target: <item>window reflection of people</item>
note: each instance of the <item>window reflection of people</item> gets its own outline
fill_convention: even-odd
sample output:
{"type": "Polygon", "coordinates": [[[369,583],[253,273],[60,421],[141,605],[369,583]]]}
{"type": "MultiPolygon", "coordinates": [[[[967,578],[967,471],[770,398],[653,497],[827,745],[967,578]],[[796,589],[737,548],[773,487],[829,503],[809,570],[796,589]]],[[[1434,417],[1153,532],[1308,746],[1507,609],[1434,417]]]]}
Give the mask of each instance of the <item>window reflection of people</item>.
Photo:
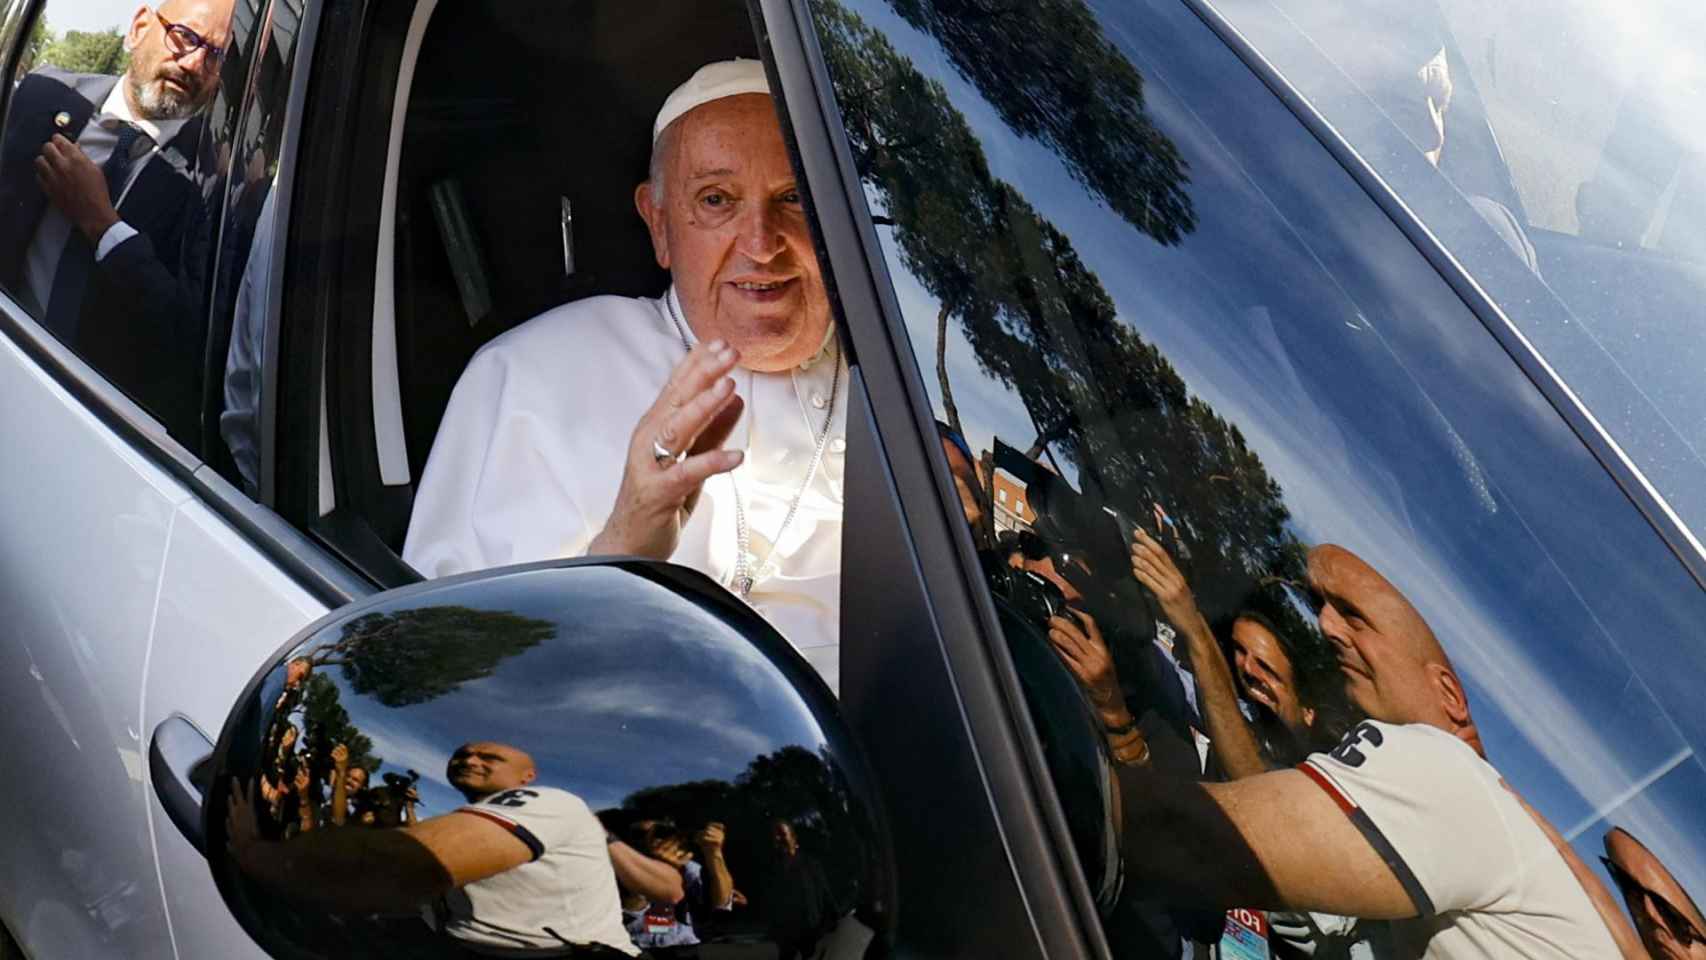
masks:
{"type": "Polygon", "coordinates": [[[982,543],[985,526],[982,486],[971,449],[962,436],[946,424],[938,420],[936,426],[961,508],[967,523],[973,532],[974,542],[982,543]]]}
{"type": "Polygon", "coordinates": [[[709,823],[688,839],[682,836],[671,821],[643,820],[632,825],[626,838],[630,845],[667,864],[681,873],[685,896],[675,903],[653,901],[639,893],[627,893],[623,902],[624,922],[635,944],[648,952],[695,946],[701,941],[697,925],[709,910],[731,911],[735,903],[734,883],[723,853],[727,830],[722,823],[709,823]],[[694,860],[695,850],[701,859],[694,860]]]}
{"type": "Polygon", "coordinates": [[[216,93],[232,10],[231,0],[167,0],[154,9],[138,6],[123,40],[131,59],[124,77],[70,73],[44,66],[22,79],[13,98],[0,155],[0,283],[32,307],[48,329],[162,419],[175,436],[198,436],[204,320],[196,271],[206,254],[206,216],[199,179],[209,172],[198,156],[203,125],[198,115],[216,93]]]}
{"type": "Polygon", "coordinates": [[[827,874],[818,858],[803,847],[796,826],[787,819],[777,818],[771,823],[772,867],[765,873],[759,904],[771,926],[771,936],[778,948],[780,960],[789,960],[813,956],[820,941],[834,929],[839,921],[834,894],[827,874]]]}
{"type": "Polygon", "coordinates": [[[1339,546],[1321,546],[1309,553],[1309,583],[1323,601],[1318,622],[1337,652],[1350,697],[1371,719],[1360,724],[1330,753],[1316,753],[1294,770],[1275,771],[1222,784],[1172,784],[1135,766],[1120,767],[1127,869],[1146,887],[1225,907],[1251,905],[1386,920],[1382,956],[1576,958],[1617,957],[1620,951],[1597,907],[1546,830],[1485,760],[1463,688],[1436,637],[1402,593],[1363,560],[1339,546]],[[1224,865],[1214,872],[1198,869],[1203,862],[1224,865]]]}
{"type": "Polygon", "coordinates": [[[1606,855],[1602,861],[1619,889],[1643,945],[1655,960],[1706,960],[1706,916],[1662,862],[1636,838],[1621,828],[1614,828],[1603,838],[1606,855]]]}
{"type": "Polygon", "coordinates": [[[1345,732],[1344,693],[1337,662],[1324,638],[1281,627],[1290,612],[1277,584],[1259,588],[1233,618],[1228,637],[1232,658],[1230,665],[1197,606],[1191,588],[1166,549],[1141,528],[1134,533],[1131,555],[1133,577],[1158,600],[1164,615],[1185,639],[1187,663],[1197,683],[1206,730],[1227,776],[1234,779],[1294,764],[1311,752],[1332,747],[1345,732]],[[1253,718],[1247,722],[1239,706],[1240,698],[1251,707],[1253,718]]]}
{"type": "MultiPolygon", "coordinates": [[[[536,772],[531,756],[513,747],[495,743],[469,743],[458,749],[447,764],[447,779],[469,802],[458,812],[502,829],[512,842],[506,845],[491,835],[485,842],[512,847],[502,854],[503,869],[445,894],[440,927],[457,938],[495,946],[546,947],[565,943],[601,943],[631,953],[636,952],[620,924],[620,909],[604,829],[583,801],[567,791],[535,784],[536,772]]],[[[484,824],[468,823],[478,830],[484,824]]]]}
{"type": "Polygon", "coordinates": [[[597,297],[557,307],[493,341],[477,354],[459,379],[425,469],[404,550],[404,559],[428,576],[577,554],[625,554],[672,560],[702,570],[750,600],[836,686],[842,481],[848,382],[801,201],[760,62],[730,61],[705,66],[666,99],[655,124],[651,178],[634,192],[636,207],[650,230],[657,262],[671,272],[672,284],[658,300],[597,297]]]}
{"type": "Polygon", "coordinates": [[[442,931],[479,949],[559,949],[572,944],[637,955],[622,922],[616,883],[659,900],[679,901],[684,893],[678,872],[609,837],[582,800],[567,791],[538,784],[533,757],[515,746],[476,741],[459,747],[447,765],[446,778],[469,802],[459,810],[395,829],[316,830],[279,843],[261,838],[246,794],[234,783],[227,817],[228,845],[244,873],[303,902],[348,913],[403,913],[433,903],[442,931]],[[386,865],[383,876],[375,875],[375,864],[386,865]]]}

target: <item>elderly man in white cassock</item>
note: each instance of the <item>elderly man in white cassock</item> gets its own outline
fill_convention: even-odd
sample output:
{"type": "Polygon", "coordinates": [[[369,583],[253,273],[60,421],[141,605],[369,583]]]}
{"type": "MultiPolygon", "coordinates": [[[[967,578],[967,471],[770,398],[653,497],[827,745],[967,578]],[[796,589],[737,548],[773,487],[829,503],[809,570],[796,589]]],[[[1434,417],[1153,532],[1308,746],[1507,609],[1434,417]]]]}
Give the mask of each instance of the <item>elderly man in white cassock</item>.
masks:
{"type": "Polygon", "coordinates": [[[592,297],[553,309],[497,338],[477,353],[457,384],[421,481],[404,552],[405,559],[428,578],[512,563],[581,555],[634,555],[674,561],[703,571],[754,605],[836,689],[840,558],[848,371],[836,339],[800,196],[760,62],[738,60],[708,64],[669,96],[655,120],[650,179],[635,190],[635,204],[672,284],[659,300],[592,297]]]}

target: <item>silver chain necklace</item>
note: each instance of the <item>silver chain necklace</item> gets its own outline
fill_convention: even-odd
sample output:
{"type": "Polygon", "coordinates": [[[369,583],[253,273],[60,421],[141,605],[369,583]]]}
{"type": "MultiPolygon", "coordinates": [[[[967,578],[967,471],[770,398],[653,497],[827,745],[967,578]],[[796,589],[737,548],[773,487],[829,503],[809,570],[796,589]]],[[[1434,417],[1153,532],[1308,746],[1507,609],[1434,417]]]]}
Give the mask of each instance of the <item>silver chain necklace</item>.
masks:
{"type": "MultiPolygon", "coordinates": [[[[750,532],[738,483],[731,471],[729,479],[734,499],[738,553],[733,577],[734,591],[744,600],[750,602],[750,593],[756,584],[770,575],[772,561],[820,467],[827,445],[838,398],[840,377],[840,364],[838,354],[833,360],[831,391],[822,427],[818,430],[813,454],[801,486],[793,497],[780,527],[763,562],[754,567],[750,547],[750,532]]],[[[677,310],[673,286],[663,297],[666,310],[686,350],[692,351],[685,321],[677,310]]]]}

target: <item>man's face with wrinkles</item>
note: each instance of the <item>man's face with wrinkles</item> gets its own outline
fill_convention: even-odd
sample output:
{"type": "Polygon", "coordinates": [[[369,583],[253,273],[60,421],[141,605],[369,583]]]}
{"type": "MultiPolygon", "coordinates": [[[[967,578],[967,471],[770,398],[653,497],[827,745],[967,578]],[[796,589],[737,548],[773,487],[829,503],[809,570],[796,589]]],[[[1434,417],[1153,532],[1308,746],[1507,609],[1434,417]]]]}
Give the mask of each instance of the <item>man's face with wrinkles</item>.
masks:
{"type": "Polygon", "coordinates": [[[1427,623],[1391,583],[1354,553],[1334,545],[1323,545],[1309,552],[1308,583],[1323,604],[1318,615],[1321,630],[1333,643],[1350,698],[1371,718],[1393,723],[1426,723],[1451,732],[1453,725],[1441,702],[1437,682],[1438,670],[1450,668],[1427,623]]]}
{"type": "Polygon", "coordinates": [[[1243,696],[1259,705],[1278,720],[1294,737],[1303,738],[1313,720],[1314,711],[1301,705],[1297,696],[1293,663],[1284,652],[1277,639],[1267,628],[1252,620],[1240,619],[1234,623],[1231,635],[1235,673],[1243,696]]]}
{"type": "Polygon", "coordinates": [[[650,230],[658,263],[669,270],[685,311],[700,339],[724,338],[740,352],[742,366],[759,371],[783,371],[812,358],[823,344],[830,327],[830,310],[801,198],[771,98],[761,93],[721,98],[689,111],[667,128],[659,145],[666,150],[661,198],[654,198],[649,181],[636,192],[636,205],[650,230]]]}
{"type": "Polygon", "coordinates": [[[176,24],[195,33],[209,44],[223,48],[229,46],[232,0],[167,0],[154,10],[141,6],[134,15],[126,40],[132,58],[126,77],[131,104],[141,118],[153,120],[185,119],[211,102],[220,81],[220,63],[206,47],[181,51],[168,35],[168,24],[176,24]]]}

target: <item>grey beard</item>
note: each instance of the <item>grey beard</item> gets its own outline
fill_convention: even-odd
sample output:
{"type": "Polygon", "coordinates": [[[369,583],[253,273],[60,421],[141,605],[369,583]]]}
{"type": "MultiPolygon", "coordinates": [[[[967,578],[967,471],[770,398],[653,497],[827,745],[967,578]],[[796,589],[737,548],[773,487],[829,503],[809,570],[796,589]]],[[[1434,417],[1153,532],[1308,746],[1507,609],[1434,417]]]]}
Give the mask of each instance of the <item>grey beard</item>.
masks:
{"type": "Polygon", "coordinates": [[[163,80],[156,80],[145,84],[131,76],[128,81],[135,102],[139,108],[140,118],[155,121],[165,121],[185,119],[195,112],[196,106],[191,100],[166,88],[163,80]]]}

